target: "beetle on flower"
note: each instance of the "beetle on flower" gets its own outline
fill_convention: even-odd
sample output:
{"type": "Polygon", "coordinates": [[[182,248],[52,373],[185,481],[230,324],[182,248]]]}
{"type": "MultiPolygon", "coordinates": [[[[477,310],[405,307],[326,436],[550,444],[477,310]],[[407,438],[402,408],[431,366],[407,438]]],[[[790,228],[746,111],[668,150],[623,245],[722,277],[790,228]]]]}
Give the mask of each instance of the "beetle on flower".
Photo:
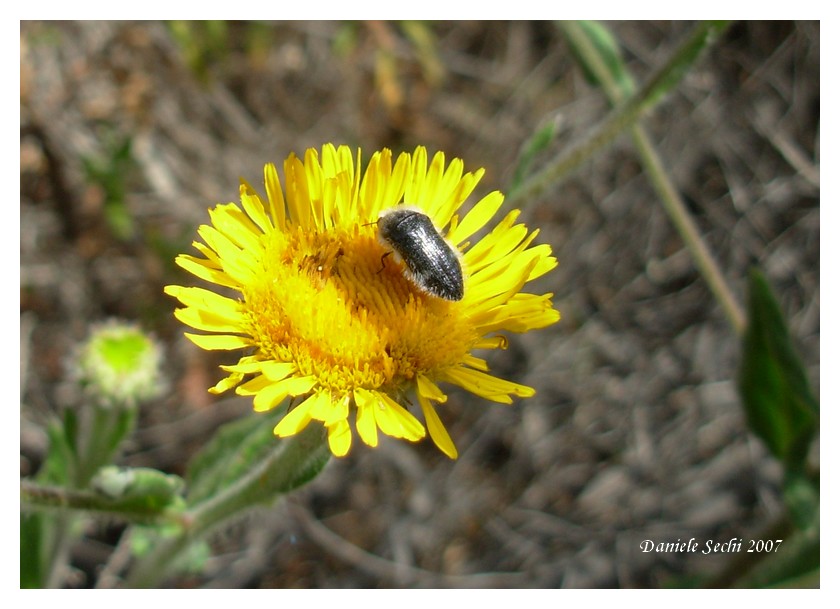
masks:
{"type": "Polygon", "coordinates": [[[211,223],[198,229],[202,241],[193,244],[202,256],[180,255],[176,263],[202,280],[237,291],[236,300],[201,287],[167,286],[165,290],[185,305],[175,313],[183,323],[210,334],[186,334],[201,349],[252,350],[235,364],[221,367],[229,374],[210,390],[216,394],[234,388],[239,395],[254,396],[254,410],[266,411],[293,397],[297,403],[277,424],[274,432],[283,438],[297,433],[314,420],[326,426],[330,449],[337,457],[346,455],[352,442],[351,421],[365,445],[378,446],[378,432],[415,442],[427,435],[451,459],[458,453],[435,408],[448,399],[439,384],[450,383],[494,402],[511,403],[513,397],[532,397],[534,389],[490,375],[486,361],[473,354],[473,350],[505,348],[506,340],[499,332],[524,332],[553,324],[561,317],[551,304],[552,295],[523,293],[523,286],[557,266],[549,245],[532,245],[537,233],[516,222],[519,212],[513,209],[472,246],[467,240],[487,225],[502,205],[503,195],[497,191],[487,194],[462,216],[458,214],[484,172],[465,173],[459,158],[446,165],[443,153],[436,153],[430,164],[423,146],[394,158],[390,150],[377,151],[362,172],[361,152],[326,144],[320,153],[310,148],[302,160],[292,153],[284,163],[285,197],[275,165],[265,165],[266,199],[245,182],[240,187],[241,205],[222,204],[209,211],[211,223]],[[407,409],[411,395],[416,396],[426,427],[407,409]],[[394,253],[394,263],[383,264],[389,252],[394,253]]]}

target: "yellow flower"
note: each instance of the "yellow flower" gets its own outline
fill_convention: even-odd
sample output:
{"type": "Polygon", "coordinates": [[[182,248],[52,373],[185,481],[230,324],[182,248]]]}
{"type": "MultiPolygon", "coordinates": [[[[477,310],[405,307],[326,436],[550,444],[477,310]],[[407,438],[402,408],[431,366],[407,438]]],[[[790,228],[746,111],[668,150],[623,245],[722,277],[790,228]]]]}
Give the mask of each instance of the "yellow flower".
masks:
{"type": "Polygon", "coordinates": [[[351,442],[351,411],[362,442],[376,447],[379,432],[414,442],[425,436],[427,430],[406,407],[415,395],[433,441],[451,459],[458,454],[434,407],[448,398],[438,384],[450,383],[494,402],[512,403],[512,396],[530,397],[534,389],[487,374],[488,365],[471,351],[506,347],[501,331],[522,332],[551,325],[561,317],[551,304],[551,294],[537,295],[522,292],[524,284],[557,266],[548,245],[531,245],[537,233],[516,222],[519,210],[512,211],[472,246],[467,240],[486,225],[504,201],[500,191],[486,195],[461,217],[457,214],[484,172],[464,173],[461,159],[446,165],[443,153],[436,154],[429,165],[425,148],[393,158],[388,148],[374,154],[365,172],[348,147],[326,144],[320,154],[310,148],[302,160],[291,154],[284,163],[285,196],[274,164],[265,165],[265,199],[244,182],[240,187],[241,206],[221,203],[209,212],[211,223],[197,229],[202,241],[193,244],[203,257],[180,255],[175,262],[200,279],[237,292],[235,299],[198,287],[167,286],[165,291],[185,305],[174,313],[184,324],[212,334],[186,334],[203,349],[250,350],[237,364],[221,367],[230,374],[210,390],[217,394],[234,387],[239,395],[254,396],[255,411],[271,410],[288,397],[300,401],[278,423],[274,432],[282,438],[298,433],[314,419],[327,427],[330,449],[337,456],[347,455],[351,442]],[[426,293],[410,281],[401,257],[389,254],[377,236],[379,213],[404,203],[426,214],[460,255],[465,289],[463,298],[449,301],[426,293]]]}

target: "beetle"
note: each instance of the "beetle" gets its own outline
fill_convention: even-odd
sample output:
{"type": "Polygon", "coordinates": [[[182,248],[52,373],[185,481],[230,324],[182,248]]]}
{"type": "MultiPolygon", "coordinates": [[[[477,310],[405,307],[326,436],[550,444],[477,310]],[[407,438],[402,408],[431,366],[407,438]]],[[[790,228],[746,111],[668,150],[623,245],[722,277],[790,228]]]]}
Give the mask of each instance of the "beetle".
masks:
{"type": "Polygon", "coordinates": [[[428,215],[415,208],[403,206],[382,210],[377,221],[378,227],[378,237],[382,245],[393,252],[398,261],[402,260],[405,266],[404,275],[422,291],[436,297],[451,301],[460,301],[464,295],[464,280],[459,255],[453,246],[448,243],[435,227],[428,215]]]}

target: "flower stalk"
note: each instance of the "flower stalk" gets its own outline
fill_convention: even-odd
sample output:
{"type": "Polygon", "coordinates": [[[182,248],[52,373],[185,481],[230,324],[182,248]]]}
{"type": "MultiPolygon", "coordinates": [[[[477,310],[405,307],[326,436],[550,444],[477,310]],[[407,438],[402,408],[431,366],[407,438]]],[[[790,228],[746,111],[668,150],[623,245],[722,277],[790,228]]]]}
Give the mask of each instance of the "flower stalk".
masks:
{"type": "Polygon", "coordinates": [[[164,581],[182,552],[222,524],[256,506],[267,503],[303,484],[315,476],[329,460],[330,452],[324,429],[313,425],[302,432],[277,444],[262,461],[254,465],[251,470],[235,483],[218,494],[186,510],[180,517],[180,529],[175,535],[164,539],[147,555],[137,561],[127,577],[126,586],[132,588],[145,588],[157,586],[164,581]]]}
{"type": "Polygon", "coordinates": [[[85,512],[105,517],[137,523],[154,524],[164,523],[181,524],[183,520],[178,512],[152,507],[144,509],[139,506],[132,507],[116,505],[106,497],[91,491],[70,489],[62,487],[43,485],[26,480],[20,480],[20,498],[23,511],[46,510],[85,512]]]}

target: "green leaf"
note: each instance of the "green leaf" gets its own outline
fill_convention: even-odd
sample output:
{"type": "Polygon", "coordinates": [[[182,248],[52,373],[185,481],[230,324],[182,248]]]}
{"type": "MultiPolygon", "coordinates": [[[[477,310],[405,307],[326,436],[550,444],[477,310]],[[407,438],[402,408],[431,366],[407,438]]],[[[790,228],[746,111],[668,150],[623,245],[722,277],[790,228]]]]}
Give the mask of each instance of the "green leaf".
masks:
{"type": "Polygon", "coordinates": [[[20,513],[20,588],[44,588],[44,575],[42,568],[40,553],[43,537],[42,533],[43,521],[43,515],[35,513],[29,514],[20,513]]]}
{"type": "Polygon", "coordinates": [[[223,520],[239,512],[261,504],[270,504],[280,495],[287,493],[310,481],[324,468],[331,455],[328,445],[326,429],[317,422],[313,422],[300,432],[288,438],[276,438],[273,434],[273,425],[264,426],[270,419],[260,416],[262,425],[245,434],[240,434],[241,430],[236,428],[223,430],[223,443],[229,447],[215,451],[214,457],[221,457],[221,462],[214,458],[216,466],[203,470],[201,479],[205,480],[208,475],[215,476],[216,482],[212,485],[203,484],[202,488],[207,489],[208,494],[189,493],[188,501],[194,515],[194,531],[210,523],[223,520]],[[237,437],[243,438],[238,446],[229,442],[237,437]],[[265,429],[270,434],[266,440],[265,429]]]}
{"type": "MultiPolygon", "coordinates": [[[[70,468],[75,461],[74,449],[71,445],[71,436],[74,435],[70,430],[59,422],[54,420],[48,423],[46,430],[49,441],[49,447],[46,457],[36,478],[39,482],[57,485],[67,484],[70,478],[70,468]]],[[[66,420],[75,422],[75,416],[66,420]]]]}
{"type": "MultiPolygon", "coordinates": [[[[21,513],[20,518],[20,588],[45,588],[51,562],[55,558],[47,555],[45,548],[57,533],[56,519],[42,513],[35,512],[21,513]]],[[[74,448],[76,416],[74,412],[65,417],[65,425],[58,420],[52,420],[47,423],[46,431],[49,442],[46,456],[42,465],[35,477],[40,483],[52,485],[65,485],[69,483],[71,472],[76,463],[74,448]]],[[[20,506],[23,511],[23,501],[20,506]]]]}
{"type": "Polygon", "coordinates": [[[110,460],[116,452],[121,444],[129,434],[133,432],[136,423],[138,408],[134,406],[119,408],[115,416],[112,420],[112,424],[107,428],[108,438],[108,442],[104,448],[105,454],[110,460]]]}
{"type": "Polygon", "coordinates": [[[277,441],[273,434],[273,428],[276,421],[269,416],[253,414],[222,426],[210,442],[194,457],[187,470],[186,478],[189,491],[187,500],[190,505],[195,505],[237,480],[265,455],[274,446],[277,441]]]}
{"type": "Polygon", "coordinates": [[[132,153],[132,141],[130,137],[119,134],[116,130],[106,126],[101,138],[103,150],[100,156],[83,156],[81,160],[88,181],[100,187],[104,195],[104,217],[109,228],[117,239],[128,241],[135,232],[134,220],[127,206],[128,179],[136,165],[132,153]]]}
{"type": "Polygon", "coordinates": [[[97,404],[90,404],[86,406],[89,417],[90,430],[85,436],[84,446],[79,447],[80,457],[78,462],[76,476],[74,483],[75,488],[85,488],[99,468],[110,463],[118,451],[120,445],[123,441],[134,429],[137,416],[137,406],[115,408],[97,404]]]}
{"type": "Polygon", "coordinates": [[[783,490],[784,497],[790,516],[797,528],[805,531],[819,526],[819,515],[820,501],[819,482],[818,478],[813,480],[800,471],[788,471],[785,476],[783,490]]]}
{"type": "Polygon", "coordinates": [[[71,453],[76,457],[78,448],[76,444],[78,437],[78,416],[76,410],[72,408],[65,408],[63,420],[64,420],[64,431],[65,441],[71,453]]]}
{"type": "Polygon", "coordinates": [[[275,480],[270,486],[274,493],[287,493],[307,483],[316,477],[324,468],[332,456],[327,441],[327,430],[317,422],[313,422],[305,429],[292,438],[284,438],[283,459],[273,460],[272,467],[267,470],[267,474],[275,480]]]}
{"type": "Polygon", "coordinates": [[[573,54],[581,67],[586,78],[591,84],[604,88],[612,104],[616,104],[633,94],[635,90],[635,83],[622,58],[620,46],[610,30],[601,23],[594,21],[576,21],[561,24],[573,54]]]}
{"type": "MultiPolygon", "coordinates": [[[[136,525],[131,528],[130,535],[130,545],[132,553],[135,557],[141,558],[147,555],[155,548],[166,540],[177,537],[181,531],[180,527],[172,525],[136,525]]],[[[169,569],[183,573],[200,574],[211,554],[210,545],[204,540],[199,539],[187,545],[180,553],[175,561],[171,565],[169,569]]]]}
{"type": "Polygon", "coordinates": [[[559,125],[557,121],[552,120],[540,128],[527,140],[523,146],[515,172],[511,182],[510,190],[514,190],[520,186],[522,182],[529,173],[536,157],[550,145],[555,138],[559,130],[559,125]]]}
{"type": "Polygon", "coordinates": [[[655,83],[650,83],[646,95],[651,105],[668,93],[681,81],[684,76],[692,67],[694,63],[704,50],[710,46],[729,26],[731,22],[722,20],[702,21],[701,27],[682,50],[661,79],[657,79],[655,83]]]}
{"type": "MultiPolygon", "coordinates": [[[[733,587],[742,588],[775,587],[798,587],[802,585],[813,585],[814,579],[819,588],[820,548],[819,528],[806,531],[797,531],[779,544],[774,541],[772,549],[766,550],[771,545],[765,543],[766,558],[760,561],[742,578],[735,582],[733,587]]],[[[753,548],[758,551],[758,543],[753,548]]]]}
{"type": "Polygon", "coordinates": [[[743,342],[742,362],[739,377],[739,388],[750,427],[762,440],[773,455],[783,462],[787,469],[797,471],[803,468],[809,447],[817,429],[819,413],[817,403],[810,389],[804,367],[795,351],[782,313],[762,273],[755,269],[750,272],[748,296],[748,323],[743,342]]]}

